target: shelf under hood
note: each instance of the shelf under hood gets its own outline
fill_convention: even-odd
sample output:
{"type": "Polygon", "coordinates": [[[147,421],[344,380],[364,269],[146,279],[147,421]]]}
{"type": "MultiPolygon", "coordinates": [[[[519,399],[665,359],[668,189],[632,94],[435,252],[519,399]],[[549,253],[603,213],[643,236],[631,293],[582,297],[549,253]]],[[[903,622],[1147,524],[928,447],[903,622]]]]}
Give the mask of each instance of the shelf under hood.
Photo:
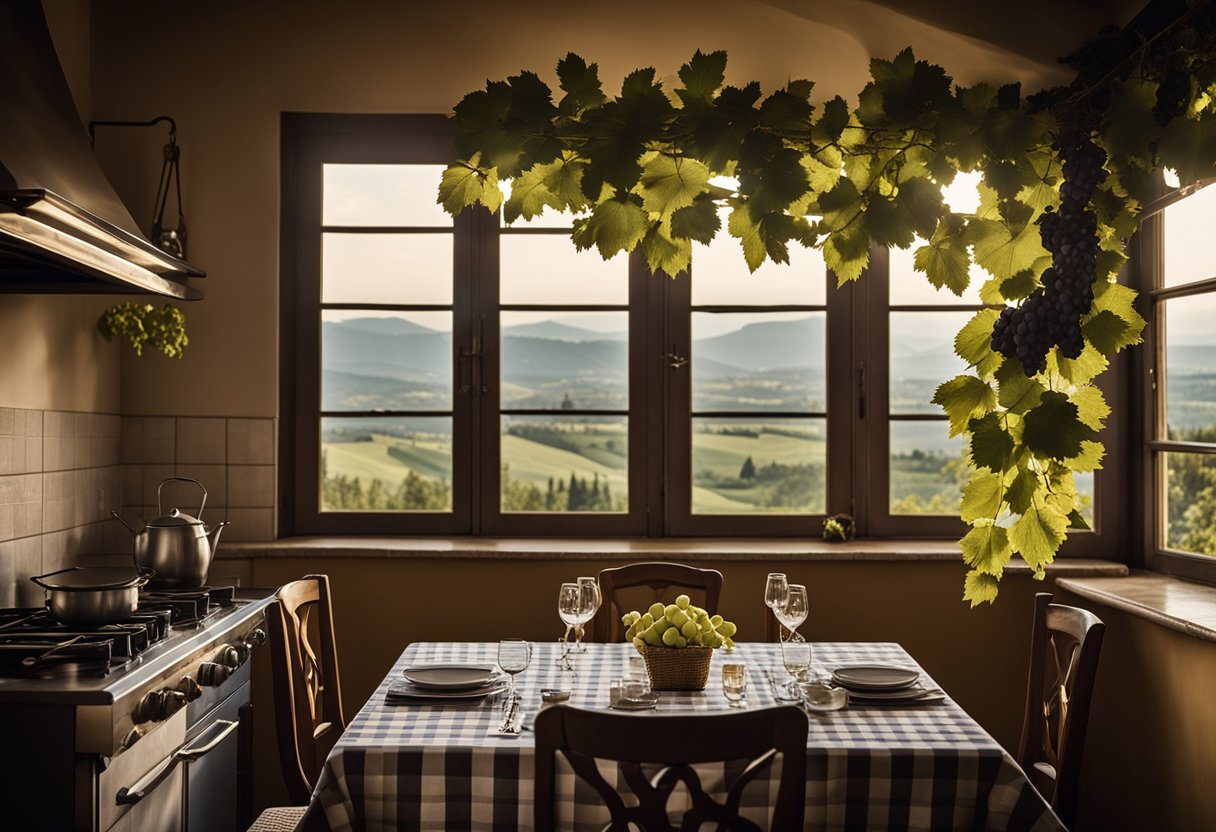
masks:
{"type": "Polygon", "coordinates": [[[206,276],[204,272],[155,247],[143,234],[97,164],[54,49],[40,0],[4,0],[0,5],[0,76],[6,79],[0,98],[0,293],[96,293],[151,294],[186,300],[201,299],[202,293],[182,281],[206,276]]]}

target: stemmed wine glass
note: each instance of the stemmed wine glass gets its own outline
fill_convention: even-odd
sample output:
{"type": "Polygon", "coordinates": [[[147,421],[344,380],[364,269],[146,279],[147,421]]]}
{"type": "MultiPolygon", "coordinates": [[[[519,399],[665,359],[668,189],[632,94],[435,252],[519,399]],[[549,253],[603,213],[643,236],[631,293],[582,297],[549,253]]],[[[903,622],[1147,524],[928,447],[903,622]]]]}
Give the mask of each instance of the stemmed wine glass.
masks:
{"type": "Polygon", "coordinates": [[[576,654],[585,652],[586,648],[581,641],[585,631],[585,625],[593,619],[601,604],[602,598],[597,579],[593,577],[581,576],[577,579],[580,592],[581,620],[574,627],[576,641],[575,646],[568,651],[576,654]]]}
{"type": "Polygon", "coordinates": [[[775,610],[777,618],[791,632],[788,641],[802,642],[806,639],[797,632],[797,628],[808,619],[809,611],[809,602],[805,585],[789,585],[785,604],[775,610]]]}
{"type": "Polygon", "coordinates": [[[562,640],[564,646],[563,651],[557,662],[557,666],[563,670],[572,671],[573,667],[569,657],[570,652],[568,639],[572,628],[580,623],[582,612],[582,594],[578,584],[568,582],[562,584],[559,591],[558,606],[559,616],[566,627],[562,640]]]}
{"type": "Polygon", "coordinates": [[[515,675],[526,669],[530,663],[532,651],[532,647],[529,642],[519,639],[504,639],[499,642],[497,654],[497,662],[500,668],[509,675],[510,683],[509,695],[512,700],[517,697],[515,681],[515,675]]]}
{"type": "MultiPolygon", "coordinates": [[[[789,587],[786,575],[782,573],[769,573],[766,584],[765,593],[765,603],[772,611],[777,620],[781,621],[780,610],[784,609],[788,598],[789,587]]],[[[783,633],[779,629],[779,638],[783,639],[783,633]]]]}
{"type": "Polygon", "coordinates": [[[811,644],[805,641],[795,641],[791,639],[781,644],[781,652],[783,664],[786,670],[792,677],[786,684],[787,692],[790,697],[800,699],[801,693],[797,686],[798,682],[805,681],[810,670],[812,657],[811,644]]]}

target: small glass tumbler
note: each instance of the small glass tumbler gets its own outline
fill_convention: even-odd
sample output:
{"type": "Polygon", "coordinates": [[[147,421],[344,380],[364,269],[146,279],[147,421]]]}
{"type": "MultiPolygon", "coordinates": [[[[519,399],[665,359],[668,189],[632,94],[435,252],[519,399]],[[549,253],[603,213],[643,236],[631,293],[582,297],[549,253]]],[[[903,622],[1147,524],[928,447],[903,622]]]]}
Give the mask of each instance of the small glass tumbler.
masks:
{"type": "Polygon", "coordinates": [[[609,682],[609,705],[614,708],[618,705],[623,695],[623,687],[626,681],[615,679],[609,682]]]}
{"type": "Polygon", "coordinates": [[[732,708],[746,707],[743,701],[746,695],[747,681],[747,671],[746,666],[742,664],[729,663],[722,666],[722,683],[723,693],[732,708]]]}
{"type": "Polygon", "coordinates": [[[644,658],[639,655],[633,655],[628,658],[627,678],[637,680],[648,680],[648,675],[644,658]]]}

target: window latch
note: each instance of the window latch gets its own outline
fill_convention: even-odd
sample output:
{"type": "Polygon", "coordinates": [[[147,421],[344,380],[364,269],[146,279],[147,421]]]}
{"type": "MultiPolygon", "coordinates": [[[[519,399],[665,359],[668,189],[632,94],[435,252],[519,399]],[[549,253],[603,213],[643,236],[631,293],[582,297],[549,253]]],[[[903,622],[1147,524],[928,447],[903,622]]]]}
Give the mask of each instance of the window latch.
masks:
{"type": "Polygon", "coordinates": [[[673,343],[671,351],[663,355],[662,358],[669,368],[674,370],[679,369],[685,366],[689,363],[688,357],[677,354],[676,349],[676,344],[673,343]]]}
{"type": "Polygon", "coordinates": [[[858,408],[858,419],[864,419],[866,415],[866,366],[863,361],[858,368],[857,394],[858,408]]]}
{"type": "Polygon", "coordinates": [[[475,369],[480,372],[482,356],[481,341],[479,335],[473,335],[471,345],[460,348],[460,377],[459,392],[468,393],[473,385],[475,369]]]}

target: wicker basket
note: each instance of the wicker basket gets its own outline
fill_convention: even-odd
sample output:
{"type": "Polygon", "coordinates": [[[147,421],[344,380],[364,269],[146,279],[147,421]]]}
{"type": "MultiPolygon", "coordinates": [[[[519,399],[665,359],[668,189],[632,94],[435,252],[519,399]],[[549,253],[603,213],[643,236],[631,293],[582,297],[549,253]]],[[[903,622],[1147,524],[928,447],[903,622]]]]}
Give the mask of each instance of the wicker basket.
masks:
{"type": "Polygon", "coordinates": [[[713,649],[705,646],[679,648],[657,647],[646,645],[641,648],[652,689],[658,691],[680,691],[703,690],[706,686],[708,680],[713,649]]]}

